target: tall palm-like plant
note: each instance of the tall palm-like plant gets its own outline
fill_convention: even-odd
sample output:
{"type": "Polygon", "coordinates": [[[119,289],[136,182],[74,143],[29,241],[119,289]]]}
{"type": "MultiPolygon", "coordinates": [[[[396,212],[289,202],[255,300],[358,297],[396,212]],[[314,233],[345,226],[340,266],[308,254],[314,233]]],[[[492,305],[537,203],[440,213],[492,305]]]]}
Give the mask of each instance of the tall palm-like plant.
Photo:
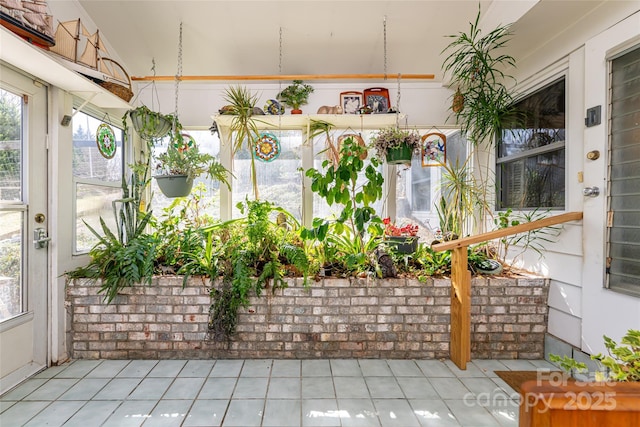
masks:
{"type": "Polygon", "coordinates": [[[447,36],[454,39],[441,53],[450,52],[443,64],[443,71],[451,75],[452,85],[457,87],[453,108],[456,120],[473,144],[477,145],[486,140],[492,140],[501,127],[502,120],[511,109],[513,96],[504,84],[514,78],[504,72],[507,68],[515,67],[515,59],[511,56],[500,52],[506,45],[512,35],[510,25],[500,26],[484,35],[479,27],[480,7],[475,21],[470,24],[469,31],[447,36]]]}
{"type": "Polygon", "coordinates": [[[255,156],[253,151],[251,145],[259,136],[259,130],[255,121],[252,117],[254,108],[258,100],[258,96],[250,92],[246,87],[237,86],[233,86],[226,89],[224,100],[229,103],[230,107],[227,113],[233,116],[231,130],[235,137],[232,142],[232,150],[235,155],[242,147],[245,140],[251,157],[251,177],[255,199],[259,199],[259,195],[255,164],[255,156]]]}

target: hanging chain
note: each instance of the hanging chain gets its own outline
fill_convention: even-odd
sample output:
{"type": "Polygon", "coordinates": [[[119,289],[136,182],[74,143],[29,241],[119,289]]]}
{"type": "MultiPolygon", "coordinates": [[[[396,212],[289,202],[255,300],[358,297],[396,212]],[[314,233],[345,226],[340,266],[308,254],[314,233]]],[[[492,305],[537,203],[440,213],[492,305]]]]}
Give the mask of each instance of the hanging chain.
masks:
{"type": "Polygon", "coordinates": [[[397,89],[396,110],[396,127],[399,127],[399,116],[400,112],[401,92],[401,73],[398,73],[397,80],[397,89]]]}
{"type": "MultiPolygon", "coordinates": [[[[279,27],[279,64],[278,68],[279,76],[282,76],[283,44],[283,32],[282,27],[279,27]]],[[[280,105],[276,103],[277,107],[278,121],[278,125],[279,131],[281,128],[281,118],[282,114],[280,114],[280,105]]],[[[282,90],[282,81],[280,77],[279,81],[278,94],[280,94],[282,90]]]]}
{"type": "Polygon", "coordinates": [[[386,20],[386,16],[385,14],[383,21],[383,41],[384,63],[384,79],[386,82],[387,78],[387,29],[386,20]]]}
{"type": "Polygon", "coordinates": [[[173,130],[175,134],[176,129],[178,113],[179,88],[179,84],[181,79],[182,73],[182,32],[183,24],[184,23],[180,22],[179,33],[178,53],[177,68],[177,72],[175,78],[175,109],[174,113],[173,130]]]}

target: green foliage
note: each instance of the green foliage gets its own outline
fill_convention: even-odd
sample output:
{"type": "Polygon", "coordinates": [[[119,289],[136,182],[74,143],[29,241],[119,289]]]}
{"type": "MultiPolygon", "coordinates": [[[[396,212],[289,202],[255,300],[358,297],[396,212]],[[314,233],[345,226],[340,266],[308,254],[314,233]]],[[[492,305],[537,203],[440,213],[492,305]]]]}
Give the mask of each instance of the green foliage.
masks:
{"type": "Polygon", "coordinates": [[[204,228],[207,238],[204,250],[190,255],[191,260],[178,272],[186,275],[196,272],[207,274],[213,279],[222,275],[222,286],[218,289],[212,289],[211,294],[214,299],[211,309],[211,326],[217,328],[211,333],[217,338],[230,336],[234,331],[238,308],[247,306],[251,294],[260,296],[264,288],[279,288],[286,287],[285,278],[290,275],[303,276],[305,285],[311,264],[298,237],[299,223],[290,213],[265,201],[248,201],[238,204],[238,209],[247,216],[204,228]]]}
{"type": "MultiPolygon", "coordinates": [[[[600,363],[608,371],[605,379],[609,380],[623,382],[635,382],[640,381],[640,330],[629,329],[626,334],[621,340],[620,346],[612,339],[604,335],[603,338],[608,355],[599,354],[591,356],[591,359],[600,363]]],[[[549,360],[555,363],[559,363],[561,368],[566,371],[586,372],[587,368],[586,364],[576,361],[572,358],[566,356],[561,357],[550,353],[549,360]]]]}
{"type": "Polygon", "coordinates": [[[343,143],[338,163],[334,164],[328,160],[323,161],[323,171],[312,168],[306,171],[306,176],[312,180],[311,190],[323,198],[329,206],[336,204],[342,208],[340,216],[332,219],[314,218],[312,229],[302,229],[301,234],[303,239],[314,241],[324,246],[324,253],[330,247],[335,248],[338,255],[349,271],[366,271],[371,265],[369,261],[371,253],[377,247],[378,237],[383,235],[382,221],[371,205],[382,198],[382,188],[384,180],[381,173],[375,168],[380,164],[374,156],[366,166],[361,154],[367,149],[362,147],[349,136],[343,143]],[[365,181],[360,183],[358,179],[363,170],[365,181]]]}
{"type": "Polygon", "coordinates": [[[617,381],[640,381],[640,330],[636,330],[630,329],[622,339],[620,345],[607,336],[603,336],[608,355],[597,354],[592,356],[592,359],[598,361],[609,370],[609,379],[617,381]]]}
{"type": "Polygon", "coordinates": [[[476,211],[488,212],[489,208],[484,196],[485,192],[484,186],[477,181],[471,169],[470,157],[461,165],[448,163],[444,166],[440,188],[442,196],[436,208],[440,221],[440,227],[443,233],[449,232],[457,236],[465,236],[471,234],[472,222],[476,211]]]}
{"type": "Polygon", "coordinates": [[[151,212],[140,211],[141,203],[140,195],[147,183],[146,176],[141,177],[133,173],[131,187],[123,177],[122,186],[122,199],[113,202],[113,209],[116,220],[116,232],[111,231],[104,220],[100,218],[102,233],[97,232],[94,228],[85,223],[89,229],[97,238],[98,242],[89,253],[91,260],[87,266],[76,269],[67,273],[68,278],[84,278],[101,279],[100,293],[104,293],[107,302],[111,302],[122,289],[138,284],[150,284],[153,275],[157,241],[153,235],[144,232],[152,217],[151,212]]]}
{"type": "Polygon", "coordinates": [[[482,33],[479,23],[481,14],[479,5],[475,21],[470,24],[469,31],[447,36],[454,39],[441,53],[449,52],[443,64],[443,70],[451,74],[451,79],[464,98],[464,107],[453,112],[457,122],[475,146],[486,139],[493,140],[504,118],[512,109],[513,98],[505,85],[505,81],[514,79],[503,72],[506,68],[515,67],[515,60],[512,56],[500,53],[512,36],[510,25],[500,26],[486,34],[482,33]]]}
{"type": "MultiPolygon", "coordinates": [[[[555,242],[556,238],[561,230],[559,226],[550,226],[539,228],[526,232],[508,236],[500,239],[500,246],[498,250],[498,258],[504,260],[508,254],[509,249],[514,246],[520,247],[520,252],[514,256],[512,263],[527,250],[533,250],[542,258],[547,244],[555,242]]],[[[498,229],[501,229],[542,219],[549,215],[550,210],[540,211],[537,209],[530,211],[525,211],[515,215],[510,207],[505,211],[498,212],[498,217],[493,220],[498,229]]]]}
{"type": "Polygon", "coordinates": [[[251,153],[251,176],[255,199],[257,200],[259,197],[255,164],[255,158],[252,146],[260,134],[257,124],[253,117],[253,110],[258,100],[258,96],[252,93],[245,87],[237,86],[233,86],[226,89],[224,100],[230,104],[228,114],[234,115],[230,128],[234,135],[234,140],[232,143],[234,154],[239,152],[246,140],[246,146],[249,153],[251,153]]]}
{"type": "Polygon", "coordinates": [[[309,95],[314,92],[313,87],[307,84],[304,84],[302,80],[294,80],[292,85],[290,85],[277,94],[277,99],[283,102],[296,111],[302,105],[307,104],[309,95]]]}
{"type": "Polygon", "coordinates": [[[166,152],[164,152],[157,156],[158,163],[156,167],[156,172],[160,175],[186,175],[192,180],[204,173],[205,173],[212,179],[225,183],[230,190],[230,184],[228,180],[228,170],[218,162],[216,158],[209,154],[200,152],[198,147],[194,146],[187,149],[176,148],[174,144],[170,143],[166,152]]]}
{"type": "Polygon", "coordinates": [[[421,138],[417,131],[413,130],[404,130],[394,126],[388,128],[382,129],[375,135],[371,139],[371,145],[375,148],[377,153],[381,158],[386,156],[389,149],[400,147],[404,145],[408,146],[413,150],[421,149],[421,138]]]}

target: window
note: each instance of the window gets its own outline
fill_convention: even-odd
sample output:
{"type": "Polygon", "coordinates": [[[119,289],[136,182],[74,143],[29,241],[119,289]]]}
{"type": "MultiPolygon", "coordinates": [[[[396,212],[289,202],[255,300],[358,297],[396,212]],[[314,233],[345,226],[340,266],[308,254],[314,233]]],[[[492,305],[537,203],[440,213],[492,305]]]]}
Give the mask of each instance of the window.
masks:
{"type": "Polygon", "coordinates": [[[516,104],[513,115],[506,121],[507,125],[501,131],[497,146],[497,165],[496,169],[498,182],[498,209],[514,208],[521,209],[542,207],[553,209],[564,209],[565,205],[565,80],[564,78],[528,96],[516,104]]]}
{"type": "Polygon", "coordinates": [[[612,218],[608,232],[607,282],[610,289],[640,295],[640,134],[640,48],[636,48],[612,60],[610,80],[610,106],[609,167],[608,200],[609,218],[612,218]]]}
{"type": "MultiPolygon", "coordinates": [[[[269,132],[279,140],[281,150],[279,156],[272,161],[265,162],[255,158],[255,165],[260,200],[267,200],[277,206],[282,207],[299,220],[302,218],[302,173],[298,169],[303,166],[301,162],[302,130],[275,130],[269,132]]],[[[242,149],[235,154],[233,165],[233,172],[234,176],[232,184],[233,216],[237,217],[242,216],[236,207],[237,203],[243,202],[247,197],[250,201],[254,199],[250,172],[251,168],[251,157],[244,143],[242,149]]]]}
{"type": "Polygon", "coordinates": [[[8,319],[19,314],[23,311],[23,291],[22,284],[24,256],[22,244],[24,231],[26,227],[24,214],[26,207],[23,197],[22,135],[23,105],[22,97],[0,88],[0,265],[0,321],[8,319]]]}
{"type": "Polygon", "coordinates": [[[98,127],[105,122],[81,111],[74,113],[73,120],[73,171],[75,194],[75,207],[74,211],[75,225],[74,253],[85,253],[97,243],[97,239],[86,226],[85,222],[98,232],[102,231],[99,219],[102,217],[111,229],[115,229],[114,216],[112,202],[121,198],[122,194],[121,188],[124,163],[123,144],[123,130],[109,123],[115,135],[116,145],[116,151],[112,158],[107,158],[102,155],[96,142],[96,134],[98,127]]]}
{"type": "MultiPolygon", "coordinates": [[[[198,206],[201,214],[205,213],[212,218],[220,219],[220,182],[212,180],[204,174],[195,179],[192,192],[198,192],[200,199],[198,206]]],[[[182,132],[192,137],[199,151],[213,156],[219,158],[220,148],[220,141],[217,135],[213,136],[209,130],[194,130],[190,129],[182,132]]],[[[175,199],[166,197],[159,188],[155,179],[152,179],[151,188],[153,195],[152,204],[154,216],[159,217],[163,216],[163,209],[167,208],[172,205],[175,199]]],[[[166,151],[170,140],[166,136],[163,140],[155,143],[153,151],[154,158],[159,154],[166,151]]],[[[152,169],[151,173],[153,176],[154,172],[152,169]]]]}

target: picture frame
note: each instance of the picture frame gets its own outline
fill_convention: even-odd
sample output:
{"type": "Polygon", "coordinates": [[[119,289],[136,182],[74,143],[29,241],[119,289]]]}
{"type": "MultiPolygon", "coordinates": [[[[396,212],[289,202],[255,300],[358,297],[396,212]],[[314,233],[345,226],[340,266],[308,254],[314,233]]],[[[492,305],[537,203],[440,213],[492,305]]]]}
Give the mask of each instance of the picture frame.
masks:
{"type": "Polygon", "coordinates": [[[421,151],[422,167],[441,166],[446,165],[446,137],[443,133],[437,132],[430,132],[421,137],[421,144],[422,148],[421,151]]]}
{"type": "Polygon", "coordinates": [[[354,91],[348,91],[340,93],[340,105],[343,110],[343,114],[358,114],[359,110],[364,104],[364,98],[362,92],[354,91]]]}
{"type": "Polygon", "coordinates": [[[364,101],[366,106],[368,107],[372,114],[384,114],[388,112],[391,106],[390,102],[389,93],[388,89],[379,87],[372,88],[364,89],[364,101]]]}

